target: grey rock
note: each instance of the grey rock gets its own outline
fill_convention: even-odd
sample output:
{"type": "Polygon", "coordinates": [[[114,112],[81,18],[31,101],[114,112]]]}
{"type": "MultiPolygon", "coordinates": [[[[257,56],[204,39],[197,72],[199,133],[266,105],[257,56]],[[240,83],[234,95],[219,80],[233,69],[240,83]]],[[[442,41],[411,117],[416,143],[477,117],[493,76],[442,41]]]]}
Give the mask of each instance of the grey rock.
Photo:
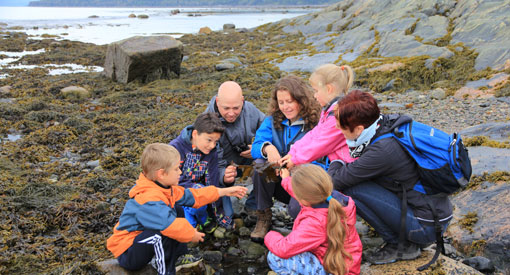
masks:
{"type": "Polygon", "coordinates": [[[416,25],[415,32],[411,35],[415,35],[420,37],[425,38],[424,41],[431,41],[438,38],[442,37],[447,34],[448,18],[443,16],[435,15],[429,15],[429,17],[421,17],[420,21],[416,25]]]}
{"type": "Polygon", "coordinates": [[[507,211],[506,206],[510,205],[510,185],[506,184],[499,184],[486,182],[478,188],[465,190],[452,197],[452,204],[454,205],[453,218],[447,230],[447,235],[452,238],[454,245],[461,251],[475,252],[479,255],[486,257],[492,260],[494,264],[501,269],[510,268],[510,228],[507,223],[510,219],[510,211],[507,211]],[[470,232],[460,226],[459,221],[469,212],[473,212],[477,214],[478,221],[472,226],[473,232],[470,232]],[[478,241],[483,239],[486,243],[473,251],[472,246],[474,241],[478,241]]]}
{"type": "Polygon", "coordinates": [[[3,95],[9,94],[12,89],[12,86],[8,85],[7,85],[0,87],[0,94],[3,95]]]}
{"type": "Polygon", "coordinates": [[[236,31],[240,33],[246,33],[250,31],[246,28],[238,28],[236,31]]]}
{"type": "Polygon", "coordinates": [[[388,109],[392,111],[396,111],[405,109],[405,106],[402,104],[390,102],[383,102],[385,103],[378,104],[378,105],[381,110],[386,109],[388,109]]]}
{"type": "Polygon", "coordinates": [[[241,227],[239,230],[239,234],[241,237],[245,237],[250,236],[251,232],[251,230],[249,228],[245,227],[241,227]]]}
{"type": "Polygon", "coordinates": [[[286,58],[282,63],[275,64],[280,70],[288,72],[299,71],[312,72],[318,67],[326,63],[331,63],[338,59],[340,55],[339,53],[321,53],[311,56],[306,55],[308,54],[303,54],[303,55],[286,58]]]}
{"type": "Polygon", "coordinates": [[[235,64],[242,65],[242,63],[238,57],[231,57],[233,58],[228,58],[221,61],[221,62],[226,63],[231,63],[235,64]]]}
{"type": "Polygon", "coordinates": [[[234,30],[235,28],[235,24],[229,23],[223,25],[223,30],[234,30]]]}
{"type": "Polygon", "coordinates": [[[473,137],[476,136],[485,136],[492,140],[501,141],[510,141],[510,123],[506,122],[491,122],[493,123],[488,123],[472,126],[464,129],[459,133],[463,136],[473,137]]]}
{"type": "Polygon", "coordinates": [[[434,64],[434,62],[438,59],[434,58],[430,58],[426,60],[425,63],[425,67],[429,69],[433,69],[435,67],[434,64]]]}
{"type": "Polygon", "coordinates": [[[241,250],[237,248],[233,247],[229,247],[227,251],[227,254],[231,256],[236,256],[236,257],[240,255],[241,255],[241,250]]]}
{"type": "Polygon", "coordinates": [[[487,273],[488,272],[492,272],[496,269],[495,268],[492,262],[488,259],[484,257],[480,256],[476,256],[464,260],[462,261],[463,263],[472,267],[479,271],[487,273]]]}
{"type": "Polygon", "coordinates": [[[236,68],[235,67],[235,65],[231,63],[227,62],[222,62],[220,63],[215,65],[215,69],[218,71],[228,70],[236,68]]]}
{"type": "Polygon", "coordinates": [[[265,254],[267,250],[263,245],[249,241],[250,240],[240,240],[239,243],[239,247],[245,254],[247,259],[257,259],[265,254]]]}
{"type": "Polygon", "coordinates": [[[218,251],[205,251],[203,254],[203,258],[206,262],[211,263],[219,263],[222,261],[223,257],[222,252],[218,251]]]}
{"type": "Polygon", "coordinates": [[[498,171],[510,171],[510,149],[500,148],[487,147],[483,146],[479,146],[475,147],[468,147],[469,155],[471,160],[472,168],[472,175],[481,175],[486,172],[491,173],[498,171]]]}
{"type": "Polygon", "coordinates": [[[92,160],[94,161],[89,161],[86,163],[86,167],[92,168],[92,169],[99,166],[100,164],[99,160],[92,160]]]}
{"type": "Polygon", "coordinates": [[[446,98],[446,93],[442,88],[438,88],[431,91],[431,98],[435,99],[442,100],[446,98]]]}
{"type": "Polygon", "coordinates": [[[183,55],[183,43],[170,36],[137,36],[116,42],[110,44],[107,49],[104,73],[108,77],[117,82],[127,83],[139,78],[143,82],[149,82],[158,79],[169,79],[178,77],[180,73],[180,67],[183,55]]]}

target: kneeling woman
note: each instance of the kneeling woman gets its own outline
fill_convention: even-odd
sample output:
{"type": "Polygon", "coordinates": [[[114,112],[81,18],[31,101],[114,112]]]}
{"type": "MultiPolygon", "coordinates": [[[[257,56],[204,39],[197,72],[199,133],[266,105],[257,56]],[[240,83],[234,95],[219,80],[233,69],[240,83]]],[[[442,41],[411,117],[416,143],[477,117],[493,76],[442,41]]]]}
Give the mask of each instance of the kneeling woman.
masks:
{"type": "MultiPolygon", "coordinates": [[[[272,94],[271,102],[269,107],[270,111],[269,115],[263,122],[257,131],[252,147],[251,153],[256,162],[259,163],[267,161],[271,163],[277,163],[281,157],[288,153],[292,144],[301,138],[318,123],[320,112],[320,106],[313,97],[313,93],[310,87],[299,77],[290,75],[282,78],[276,84],[272,94]]],[[[271,220],[272,216],[271,209],[273,197],[284,203],[288,204],[290,199],[289,194],[281,187],[281,177],[274,182],[266,182],[265,176],[254,172],[253,181],[254,190],[257,202],[257,223],[255,228],[251,235],[252,240],[258,242],[262,242],[271,225],[271,220]]]]}
{"type": "Polygon", "coordinates": [[[337,121],[337,126],[345,136],[352,158],[359,158],[351,163],[345,164],[340,161],[334,161],[330,166],[328,172],[333,179],[335,189],[340,191],[349,196],[355,201],[358,214],[376,230],[385,242],[384,246],[367,256],[367,260],[374,264],[381,264],[417,258],[420,254],[420,246],[436,241],[434,222],[434,209],[444,232],[452,216],[452,205],[447,197],[438,197],[428,196],[414,189],[419,177],[416,163],[394,138],[383,138],[371,143],[376,138],[391,131],[400,125],[410,122],[411,118],[399,115],[381,115],[375,99],[368,93],[354,90],[338,102],[338,107],[335,114],[337,121]],[[403,207],[402,203],[403,197],[407,197],[407,209],[401,217],[403,207]],[[398,255],[399,236],[402,244],[401,255],[398,255]],[[405,231],[401,233],[401,220],[404,220],[405,231]],[[435,209],[429,207],[430,200],[435,209]]]}

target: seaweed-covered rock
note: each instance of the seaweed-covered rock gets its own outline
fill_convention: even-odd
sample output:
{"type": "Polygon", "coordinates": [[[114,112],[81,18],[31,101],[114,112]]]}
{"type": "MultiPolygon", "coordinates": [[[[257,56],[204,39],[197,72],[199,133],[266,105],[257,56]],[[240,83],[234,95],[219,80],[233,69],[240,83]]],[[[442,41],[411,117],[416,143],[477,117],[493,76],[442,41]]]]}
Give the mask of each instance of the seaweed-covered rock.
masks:
{"type": "Polygon", "coordinates": [[[118,82],[127,83],[139,78],[143,82],[148,82],[159,79],[166,79],[177,78],[180,74],[180,67],[183,55],[183,46],[181,42],[170,36],[152,36],[148,37],[138,36],[112,43],[108,47],[106,55],[105,68],[104,72],[106,76],[118,82]]]}

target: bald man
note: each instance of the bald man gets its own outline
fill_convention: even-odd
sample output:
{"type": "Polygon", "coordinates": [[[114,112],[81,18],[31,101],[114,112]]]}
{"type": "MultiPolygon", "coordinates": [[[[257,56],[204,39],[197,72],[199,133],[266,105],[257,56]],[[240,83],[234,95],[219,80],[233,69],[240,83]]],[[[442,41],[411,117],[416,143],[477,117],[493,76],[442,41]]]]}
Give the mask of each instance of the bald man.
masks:
{"type": "Polygon", "coordinates": [[[251,144],[256,131],[266,116],[250,102],[244,100],[242,89],[239,84],[233,81],[226,81],[220,85],[217,95],[212,98],[205,112],[217,112],[222,122],[226,129],[220,140],[220,148],[218,156],[220,160],[220,182],[228,186],[234,183],[236,175],[236,170],[234,166],[226,166],[232,162],[242,165],[248,165],[252,163],[251,152],[251,144]]]}

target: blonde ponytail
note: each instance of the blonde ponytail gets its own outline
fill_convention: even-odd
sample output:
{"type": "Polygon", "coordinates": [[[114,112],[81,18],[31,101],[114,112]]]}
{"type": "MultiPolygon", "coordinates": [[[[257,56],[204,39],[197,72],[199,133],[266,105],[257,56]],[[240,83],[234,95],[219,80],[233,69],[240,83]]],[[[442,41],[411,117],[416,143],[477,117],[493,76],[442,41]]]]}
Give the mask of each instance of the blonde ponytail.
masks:
{"type": "Polygon", "coordinates": [[[348,267],[345,259],[352,260],[352,256],[344,249],[344,244],[347,233],[346,214],[341,204],[334,198],[329,201],[327,230],[328,240],[328,248],[324,257],[324,267],[327,272],[336,275],[343,275],[348,273],[348,267]]]}

